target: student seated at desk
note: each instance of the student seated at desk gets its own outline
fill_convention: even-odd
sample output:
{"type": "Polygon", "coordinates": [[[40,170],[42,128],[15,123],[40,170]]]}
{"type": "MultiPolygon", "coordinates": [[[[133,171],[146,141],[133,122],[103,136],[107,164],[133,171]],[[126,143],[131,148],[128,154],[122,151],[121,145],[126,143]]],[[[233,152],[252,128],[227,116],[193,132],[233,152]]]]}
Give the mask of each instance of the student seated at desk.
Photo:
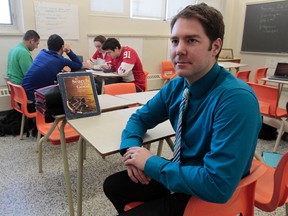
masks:
{"type": "Polygon", "coordinates": [[[123,82],[131,82],[135,83],[136,87],[136,91],[139,92],[145,91],[145,75],[143,69],[142,63],[136,51],[132,48],[127,46],[121,47],[120,43],[117,39],[113,38],[108,38],[104,43],[101,48],[106,51],[112,58],[112,62],[111,67],[110,69],[115,70],[117,74],[121,76],[123,80],[123,82]]]}
{"type": "Polygon", "coordinates": [[[90,59],[85,62],[83,62],[83,66],[84,68],[93,69],[99,69],[103,68],[104,69],[109,64],[111,64],[111,58],[103,49],[102,51],[102,46],[106,39],[104,36],[100,35],[99,35],[94,38],[94,44],[96,48],[96,51],[90,59]]]}
{"type": "Polygon", "coordinates": [[[24,35],[23,38],[22,42],[21,42],[16,46],[9,51],[8,58],[7,70],[6,74],[10,81],[15,84],[19,85],[21,84],[25,74],[26,74],[33,61],[31,53],[34,49],[38,48],[39,43],[40,41],[40,37],[36,31],[32,30],[28,30],[24,35]]]}
{"type": "Polygon", "coordinates": [[[76,55],[71,49],[68,45],[64,44],[64,40],[57,34],[54,34],[49,37],[47,42],[48,50],[41,50],[28,70],[24,77],[21,85],[22,85],[26,92],[28,100],[32,103],[29,108],[32,112],[33,109],[35,112],[35,98],[34,94],[35,90],[46,86],[53,85],[55,80],[57,80],[57,74],[62,71],[64,72],[68,72],[72,70],[78,70],[82,68],[82,63],[76,55]],[[65,58],[62,56],[65,52],[70,59],[65,58]]]}

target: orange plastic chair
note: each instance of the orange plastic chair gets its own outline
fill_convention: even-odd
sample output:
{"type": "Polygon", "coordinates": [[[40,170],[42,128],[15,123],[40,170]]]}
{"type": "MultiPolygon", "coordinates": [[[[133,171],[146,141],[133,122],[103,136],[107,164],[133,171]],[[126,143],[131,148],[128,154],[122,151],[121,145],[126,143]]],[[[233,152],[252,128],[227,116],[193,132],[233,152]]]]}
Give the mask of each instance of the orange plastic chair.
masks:
{"type": "Polygon", "coordinates": [[[115,96],[113,95],[125,94],[132,93],[136,93],[136,87],[134,83],[115,83],[106,85],[103,86],[104,94],[109,94],[115,96]]]}
{"type": "MultiPolygon", "coordinates": [[[[266,167],[261,165],[255,166],[251,169],[251,173],[246,177],[241,180],[237,188],[230,199],[224,204],[220,204],[208,202],[202,200],[196,197],[192,196],[189,200],[186,207],[184,212],[184,216],[198,215],[201,216],[228,216],[241,214],[243,216],[254,216],[254,200],[256,181],[266,172],[266,167]]],[[[140,202],[134,202],[126,205],[124,210],[127,211],[137,206],[143,204],[140,202]]]]}
{"type": "Polygon", "coordinates": [[[286,216],[288,215],[288,190],[287,186],[288,178],[288,151],[282,157],[278,163],[276,169],[261,162],[257,160],[253,160],[253,166],[259,166],[260,164],[266,166],[267,170],[263,176],[257,181],[255,193],[255,206],[265,212],[270,212],[274,211],[279,207],[285,204],[286,210],[286,216]]]}
{"type": "Polygon", "coordinates": [[[243,81],[248,82],[249,82],[249,78],[251,71],[252,70],[243,70],[236,72],[236,77],[243,80],[243,81]]]}
{"type": "Polygon", "coordinates": [[[21,113],[22,113],[22,117],[20,133],[20,140],[24,139],[23,138],[24,129],[25,123],[25,117],[30,118],[35,118],[36,116],[36,112],[30,113],[28,111],[27,107],[28,101],[26,93],[23,87],[19,85],[15,84],[14,84],[10,81],[6,81],[7,85],[8,85],[11,92],[11,96],[10,103],[12,108],[17,111],[21,113]]]}
{"type": "MultiPolygon", "coordinates": [[[[38,163],[39,173],[43,173],[42,166],[42,143],[47,140],[53,144],[53,145],[57,145],[61,144],[60,134],[59,129],[62,122],[56,119],[53,123],[46,123],[45,121],[45,117],[42,113],[37,110],[36,111],[36,125],[38,130],[37,139],[38,160],[38,163]],[[40,138],[42,134],[43,136],[44,137],[40,138]]],[[[74,142],[78,141],[78,140],[80,136],[68,123],[65,126],[64,131],[65,135],[66,143],[74,142]]]]}
{"type": "Polygon", "coordinates": [[[279,89],[275,87],[249,82],[248,83],[250,86],[254,91],[257,97],[259,102],[260,110],[261,115],[266,116],[273,118],[279,119],[281,121],[281,125],[278,134],[275,145],[273,151],[276,152],[280,142],[282,136],[284,132],[285,120],[288,116],[286,109],[278,107],[279,95],[279,89]]]}
{"type": "MultiPolygon", "coordinates": [[[[254,76],[254,82],[256,83],[260,83],[261,79],[262,78],[266,78],[267,76],[268,67],[264,67],[256,69],[254,76]]],[[[264,86],[265,84],[266,86],[266,81],[262,81],[264,86]]]]}
{"type": "Polygon", "coordinates": [[[177,76],[176,72],[172,63],[170,60],[165,60],[167,61],[162,61],[162,67],[161,74],[162,78],[166,81],[164,81],[164,85],[170,80],[177,76]]]}

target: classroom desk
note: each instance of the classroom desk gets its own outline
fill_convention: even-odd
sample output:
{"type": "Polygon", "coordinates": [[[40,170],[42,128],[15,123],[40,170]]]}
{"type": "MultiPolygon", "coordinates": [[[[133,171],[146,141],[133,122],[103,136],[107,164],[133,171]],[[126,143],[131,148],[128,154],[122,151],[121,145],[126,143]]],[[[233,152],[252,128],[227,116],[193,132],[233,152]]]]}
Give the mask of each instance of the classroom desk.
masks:
{"type": "Polygon", "coordinates": [[[106,94],[101,94],[103,95],[98,95],[99,105],[100,103],[100,108],[102,112],[105,112],[118,109],[125,108],[126,108],[132,105],[135,105],[139,102],[133,99],[127,100],[129,99],[123,98],[122,98],[106,94]]]}
{"type": "MultiPolygon", "coordinates": [[[[95,149],[101,156],[105,156],[117,153],[119,152],[119,147],[121,139],[121,134],[131,114],[135,112],[139,107],[135,107],[133,108],[123,109],[109,112],[96,116],[86,118],[69,120],[69,123],[81,136],[79,143],[78,162],[78,168],[77,199],[77,215],[82,215],[82,199],[83,165],[83,144],[84,140],[92,145],[95,149]]],[[[169,121],[160,124],[154,128],[147,131],[147,132],[143,139],[143,143],[146,144],[164,139],[167,139],[175,135],[175,133],[169,121]]]]}
{"type": "Polygon", "coordinates": [[[238,71],[240,67],[244,67],[248,65],[246,64],[237,63],[231,62],[222,62],[217,64],[220,64],[218,65],[224,67],[225,69],[229,69],[234,68],[238,71]]]}
{"type": "Polygon", "coordinates": [[[241,59],[239,58],[235,58],[229,59],[225,58],[227,59],[223,58],[218,58],[218,62],[229,62],[240,63],[241,59]]]}
{"type": "Polygon", "coordinates": [[[102,87],[101,92],[103,95],[103,87],[105,84],[105,78],[113,78],[113,77],[115,78],[122,77],[117,74],[112,72],[110,73],[104,73],[103,71],[87,70],[85,71],[90,72],[94,75],[93,76],[103,78],[101,79],[102,81],[102,87]]]}
{"type": "MultiPolygon", "coordinates": [[[[42,142],[46,141],[52,132],[57,126],[61,121],[61,123],[59,129],[60,133],[61,145],[61,149],[63,160],[64,166],[64,170],[66,186],[67,196],[70,215],[74,216],[74,211],[72,195],[71,188],[70,176],[68,160],[66,147],[66,143],[64,131],[64,128],[67,122],[65,115],[57,115],[59,116],[55,116],[55,120],[49,131],[46,135],[41,138],[43,140],[42,142]]],[[[137,104],[137,102],[135,102],[114,96],[110,95],[99,95],[98,98],[100,106],[102,112],[105,112],[118,109],[125,108],[129,107],[129,106],[137,104]]],[[[42,155],[39,155],[39,166],[41,162],[41,168],[42,166],[42,155]]],[[[115,121],[112,122],[115,124],[115,121]]],[[[87,118],[82,118],[85,119],[87,118]]]]}
{"type": "Polygon", "coordinates": [[[141,105],[143,105],[145,104],[159,92],[159,90],[154,90],[156,91],[148,91],[144,92],[132,93],[126,94],[116,95],[117,97],[132,101],[132,102],[136,102],[141,105]]]}
{"type": "Polygon", "coordinates": [[[283,87],[285,84],[288,85],[288,81],[286,80],[280,80],[270,79],[266,77],[267,78],[261,78],[262,81],[270,82],[275,83],[277,83],[279,91],[279,98],[280,98],[282,90],[283,90],[283,87]]]}

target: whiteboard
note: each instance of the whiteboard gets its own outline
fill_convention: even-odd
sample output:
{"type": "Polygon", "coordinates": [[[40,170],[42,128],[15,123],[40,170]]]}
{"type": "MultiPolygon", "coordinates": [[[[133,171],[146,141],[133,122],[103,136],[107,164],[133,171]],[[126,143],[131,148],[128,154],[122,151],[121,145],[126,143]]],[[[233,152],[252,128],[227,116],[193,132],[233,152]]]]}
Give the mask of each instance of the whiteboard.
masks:
{"type": "Polygon", "coordinates": [[[78,6],[74,4],[54,3],[48,2],[44,2],[34,1],[35,14],[36,26],[36,30],[42,39],[48,39],[50,35],[54,34],[58,34],[64,39],[79,39],[79,27],[78,6]]]}

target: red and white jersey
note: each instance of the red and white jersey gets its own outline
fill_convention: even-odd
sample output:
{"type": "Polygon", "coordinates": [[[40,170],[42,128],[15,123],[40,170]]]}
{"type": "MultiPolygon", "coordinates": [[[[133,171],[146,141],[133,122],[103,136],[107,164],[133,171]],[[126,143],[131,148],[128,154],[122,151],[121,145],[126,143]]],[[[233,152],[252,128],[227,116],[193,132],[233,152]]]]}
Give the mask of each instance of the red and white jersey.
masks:
{"type": "Polygon", "coordinates": [[[105,53],[101,53],[97,50],[90,59],[90,63],[96,65],[103,64],[108,63],[106,64],[111,64],[112,59],[111,56],[110,57],[107,53],[103,52],[105,53]]]}
{"type": "Polygon", "coordinates": [[[121,48],[121,52],[119,57],[112,59],[112,64],[115,68],[117,73],[122,76],[124,82],[134,82],[137,87],[144,91],[145,89],[145,76],[140,58],[135,50],[127,46],[125,46],[121,48]]]}

